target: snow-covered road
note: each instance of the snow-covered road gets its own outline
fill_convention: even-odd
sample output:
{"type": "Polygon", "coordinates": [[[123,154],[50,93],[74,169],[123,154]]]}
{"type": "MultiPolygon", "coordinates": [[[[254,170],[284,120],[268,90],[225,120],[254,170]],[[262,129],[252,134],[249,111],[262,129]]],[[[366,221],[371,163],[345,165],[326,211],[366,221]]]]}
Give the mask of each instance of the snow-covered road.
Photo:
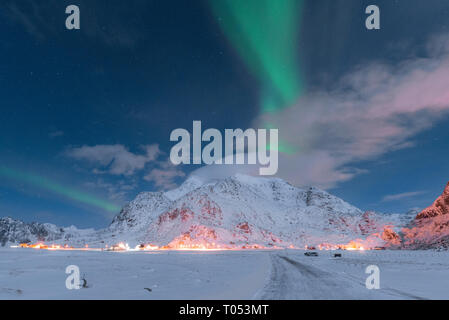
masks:
{"type": "Polygon", "coordinates": [[[275,300],[309,299],[313,300],[320,299],[426,299],[402,291],[388,288],[381,288],[378,290],[368,290],[365,285],[365,282],[348,274],[343,275],[335,272],[324,270],[310,264],[310,258],[301,259],[288,257],[282,254],[272,254],[272,272],[270,280],[265,287],[259,294],[258,298],[262,299],[275,300]]]}
{"type": "Polygon", "coordinates": [[[334,258],[332,252],[320,251],[318,257],[306,257],[301,250],[258,251],[180,252],[119,252],[45,251],[29,249],[6,249],[0,249],[0,299],[449,299],[449,252],[421,251],[377,251],[355,252],[344,251],[341,258],[334,258]],[[69,291],[65,286],[67,275],[64,271],[68,265],[78,265],[90,288],[69,291]],[[368,290],[365,286],[366,275],[365,270],[368,265],[377,265],[380,271],[380,290],[368,290]]]}

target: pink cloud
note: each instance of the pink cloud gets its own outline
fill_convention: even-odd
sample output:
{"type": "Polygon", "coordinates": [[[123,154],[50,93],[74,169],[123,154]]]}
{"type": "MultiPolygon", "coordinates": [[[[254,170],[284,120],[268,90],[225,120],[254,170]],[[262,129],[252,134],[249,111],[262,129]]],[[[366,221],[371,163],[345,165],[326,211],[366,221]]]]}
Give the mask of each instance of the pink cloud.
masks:
{"type": "Polygon", "coordinates": [[[331,90],[310,92],[304,96],[293,106],[273,115],[264,115],[255,120],[255,127],[261,127],[265,123],[274,123],[279,129],[280,138],[300,151],[295,155],[280,155],[279,176],[299,185],[317,185],[325,188],[350,179],[361,172],[351,165],[355,162],[374,159],[394,150],[413,146],[412,138],[418,133],[431,127],[435,121],[447,116],[449,112],[449,49],[447,37],[439,37],[429,42],[428,57],[422,58],[408,59],[396,65],[391,65],[375,63],[359,67],[342,78],[331,90]]]}

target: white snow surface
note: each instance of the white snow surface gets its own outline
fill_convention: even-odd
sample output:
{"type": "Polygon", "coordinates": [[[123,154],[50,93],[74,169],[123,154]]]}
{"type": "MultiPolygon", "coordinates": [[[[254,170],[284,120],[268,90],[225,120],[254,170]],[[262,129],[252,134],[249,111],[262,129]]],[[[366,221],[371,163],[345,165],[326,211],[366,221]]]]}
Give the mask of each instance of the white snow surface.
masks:
{"type": "Polygon", "coordinates": [[[433,299],[449,299],[449,251],[340,251],[342,258],[334,258],[332,251],[320,251],[318,257],[305,257],[302,250],[249,251],[189,252],[170,251],[162,252],[121,252],[55,251],[3,248],[0,252],[0,299],[226,299],[433,299]],[[65,271],[68,265],[76,265],[86,280],[88,288],[77,290],[68,290],[65,285],[67,275],[65,271]],[[365,272],[368,265],[377,265],[380,270],[380,290],[368,290],[364,284],[368,276],[365,272]]]}

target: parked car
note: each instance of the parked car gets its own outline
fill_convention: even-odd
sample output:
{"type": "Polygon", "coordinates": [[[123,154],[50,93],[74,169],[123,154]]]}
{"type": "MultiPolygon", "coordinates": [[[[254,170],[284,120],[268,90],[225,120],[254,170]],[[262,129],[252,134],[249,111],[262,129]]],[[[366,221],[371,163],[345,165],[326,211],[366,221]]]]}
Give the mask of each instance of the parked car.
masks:
{"type": "Polygon", "coordinates": [[[304,255],[307,256],[318,256],[318,253],[316,252],[305,252],[304,255]]]}

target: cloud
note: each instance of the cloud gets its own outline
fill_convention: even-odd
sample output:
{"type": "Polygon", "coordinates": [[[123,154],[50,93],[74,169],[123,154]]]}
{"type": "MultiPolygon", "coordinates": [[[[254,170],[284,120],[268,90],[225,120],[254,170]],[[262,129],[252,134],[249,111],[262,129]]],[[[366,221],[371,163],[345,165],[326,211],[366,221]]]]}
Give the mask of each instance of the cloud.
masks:
{"type": "Polygon", "coordinates": [[[117,175],[132,175],[138,170],[143,169],[147,163],[155,161],[161,153],[157,144],[149,145],[141,147],[145,150],[145,154],[135,154],[129,151],[125,146],[118,144],[114,145],[107,145],[85,146],[70,149],[65,152],[67,156],[77,160],[83,160],[88,162],[95,166],[93,172],[97,174],[106,173],[117,175]]]}
{"type": "Polygon", "coordinates": [[[203,166],[193,171],[189,176],[195,176],[201,179],[205,183],[211,182],[217,180],[221,180],[239,173],[242,174],[252,175],[254,176],[258,175],[260,166],[256,165],[243,165],[231,164],[227,165],[217,164],[213,164],[211,165],[203,166]]]}
{"type": "Polygon", "coordinates": [[[176,178],[180,178],[185,177],[185,173],[178,167],[172,164],[169,159],[165,162],[159,162],[159,168],[155,168],[151,170],[148,174],[144,176],[144,180],[149,182],[153,182],[156,187],[160,189],[167,190],[173,189],[173,188],[177,187],[176,181],[175,183],[176,178]]]}
{"type": "Polygon", "coordinates": [[[48,134],[50,138],[54,138],[63,136],[64,134],[64,132],[60,130],[56,130],[54,131],[53,131],[48,134]]]}
{"type": "Polygon", "coordinates": [[[330,90],[315,90],[302,97],[296,105],[275,114],[263,115],[255,121],[255,127],[263,127],[265,123],[270,123],[279,128],[280,139],[299,150],[296,155],[281,154],[279,162],[279,176],[299,185],[317,185],[325,188],[334,187],[338,182],[346,181],[363,172],[353,165],[357,162],[375,159],[392,151],[413,146],[412,138],[418,133],[429,128],[437,121],[448,115],[449,107],[449,37],[433,38],[429,43],[426,57],[409,59],[393,65],[377,63],[361,66],[346,75],[330,90]]]}
{"type": "Polygon", "coordinates": [[[109,200],[114,201],[114,203],[123,204],[129,199],[130,192],[134,191],[138,186],[135,181],[128,181],[123,180],[115,181],[114,183],[108,182],[101,178],[94,181],[87,182],[83,185],[87,188],[90,188],[94,190],[101,190],[106,193],[109,200]]]}
{"type": "Polygon", "coordinates": [[[414,197],[426,193],[425,191],[417,191],[413,192],[409,192],[396,194],[391,195],[387,195],[383,197],[382,202],[387,202],[401,200],[414,197]]]}
{"type": "MultiPolygon", "coordinates": [[[[325,188],[335,187],[338,183],[349,180],[356,176],[368,172],[359,168],[354,164],[369,160],[374,160],[392,151],[413,147],[413,137],[418,133],[431,127],[435,122],[449,115],[449,36],[441,36],[432,38],[428,43],[426,56],[410,58],[395,64],[373,63],[359,66],[345,75],[330,89],[314,89],[303,95],[295,105],[275,113],[261,115],[254,120],[253,128],[265,128],[269,123],[271,127],[278,128],[281,142],[296,150],[295,154],[280,153],[278,176],[296,185],[313,185],[325,188]]],[[[254,170],[246,166],[234,166],[231,170],[225,166],[212,165],[199,169],[192,174],[197,174],[217,176],[223,174],[241,172],[251,174],[254,170]]]]}
{"type": "Polygon", "coordinates": [[[94,188],[99,188],[107,192],[109,199],[116,201],[122,201],[126,199],[131,191],[135,190],[140,185],[136,179],[142,176],[134,174],[148,167],[151,168],[147,174],[143,176],[143,180],[153,183],[156,188],[166,190],[172,189],[177,187],[176,178],[182,178],[186,176],[184,172],[177,166],[173,165],[169,159],[160,160],[160,156],[166,154],[159,149],[159,145],[155,144],[141,147],[146,151],[142,154],[136,154],[131,152],[123,145],[118,144],[116,145],[107,145],[85,146],[70,149],[65,152],[65,155],[73,159],[87,162],[95,167],[91,170],[95,174],[108,174],[118,176],[124,176],[124,180],[112,183],[99,179],[94,182],[90,182],[86,186],[94,188]]]}

